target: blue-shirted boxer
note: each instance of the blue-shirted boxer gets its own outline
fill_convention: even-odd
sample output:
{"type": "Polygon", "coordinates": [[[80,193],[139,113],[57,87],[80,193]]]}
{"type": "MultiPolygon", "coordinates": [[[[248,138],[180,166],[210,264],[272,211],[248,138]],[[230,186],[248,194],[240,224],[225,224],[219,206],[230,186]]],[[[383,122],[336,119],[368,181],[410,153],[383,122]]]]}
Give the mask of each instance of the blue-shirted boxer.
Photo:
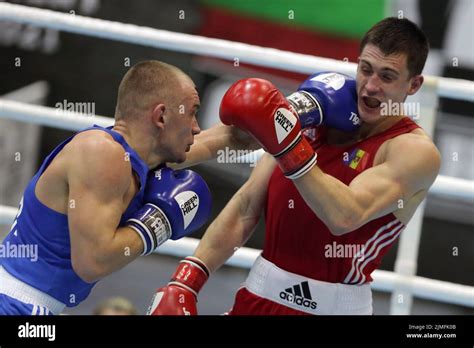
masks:
{"type": "Polygon", "coordinates": [[[95,283],[105,276],[121,268],[139,256],[148,254],[169,238],[177,239],[189,234],[204,224],[210,213],[211,199],[209,189],[201,177],[190,170],[175,171],[165,166],[166,162],[183,163],[196,135],[201,132],[195,116],[199,107],[199,96],[191,79],[176,67],[157,61],[147,61],[136,65],[127,72],[120,85],[114,126],[109,128],[95,126],[80,132],[60,144],[45,160],[26,188],[17,215],[10,232],[2,243],[10,248],[33,245],[37,247],[37,258],[23,258],[18,254],[0,258],[0,315],[38,315],[59,314],[65,306],[74,307],[87,297],[95,283]]]}

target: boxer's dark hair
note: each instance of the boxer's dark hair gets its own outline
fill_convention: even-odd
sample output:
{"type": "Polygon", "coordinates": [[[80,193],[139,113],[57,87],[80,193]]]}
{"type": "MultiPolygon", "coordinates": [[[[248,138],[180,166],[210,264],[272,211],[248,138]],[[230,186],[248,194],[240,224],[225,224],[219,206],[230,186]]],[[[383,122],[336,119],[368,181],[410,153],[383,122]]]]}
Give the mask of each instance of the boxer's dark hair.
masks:
{"type": "Polygon", "coordinates": [[[411,77],[421,74],[426,61],[429,49],[429,43],[425,34],[416,24],[405,18],[401,19],[394,17],[390,17],[384,19],[372,26],[362,39],[360,45],[360,54],[367,44],[371,44],[379,48],[385,55],[398,54],[405,54],[407,59],[407,67],[411,77]]]}

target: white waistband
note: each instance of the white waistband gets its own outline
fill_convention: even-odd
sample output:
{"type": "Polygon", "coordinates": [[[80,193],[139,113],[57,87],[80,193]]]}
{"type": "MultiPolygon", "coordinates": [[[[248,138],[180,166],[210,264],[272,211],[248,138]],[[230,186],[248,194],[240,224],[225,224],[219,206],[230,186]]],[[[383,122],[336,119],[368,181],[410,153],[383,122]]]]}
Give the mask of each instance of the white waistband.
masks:
{"type": "Polygon", "coordinates": [[[27,284],[16,278],[9,273],[0,265],[0,293],[6,295],[24,303],[46,307],[51,312],[56,315],[60,314],[66,306],[64,304],[47,294],[27,284]]]}
{"type": "Polygon", "coordinates": [[[251,270],[245,283],[247,290],[261,297],[291,308],[308,313],[316,315],[372,315],[372,294],[369,284],[359,285],[351,285],[339,283],[329,283],[308,278],[283,270],[259,255],[251,270]]]}

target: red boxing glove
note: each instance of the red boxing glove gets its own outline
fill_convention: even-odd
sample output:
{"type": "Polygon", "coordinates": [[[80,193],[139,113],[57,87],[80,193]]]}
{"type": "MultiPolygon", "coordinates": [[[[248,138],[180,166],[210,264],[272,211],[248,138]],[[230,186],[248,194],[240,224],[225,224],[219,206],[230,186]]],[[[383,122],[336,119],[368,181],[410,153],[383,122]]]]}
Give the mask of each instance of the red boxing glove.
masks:
{"type": "Polygon", "coordinates": [[[307,141],[301,134],[301,124],[285,97],[272,83],[266,80],[255,78],[251,78],[238,81],[232,85],[223,97],[220,107],[220,117],[222,122],[227,125],[233,125],[248,132],[261,144],[264,149],[275,157],[286,177],[296,179],[310,170],[316,163],[316,154],[307,141]]]}
{"type": "Polygon", "coordinates": [[[152,303],[148,309],[147,315],[197,315],[197,294],[208,279],[210,273],[207,267],[202,261],[195,257],[186,257],[179,265],[167,286],[158,289],[152,299],[152,303]]]}

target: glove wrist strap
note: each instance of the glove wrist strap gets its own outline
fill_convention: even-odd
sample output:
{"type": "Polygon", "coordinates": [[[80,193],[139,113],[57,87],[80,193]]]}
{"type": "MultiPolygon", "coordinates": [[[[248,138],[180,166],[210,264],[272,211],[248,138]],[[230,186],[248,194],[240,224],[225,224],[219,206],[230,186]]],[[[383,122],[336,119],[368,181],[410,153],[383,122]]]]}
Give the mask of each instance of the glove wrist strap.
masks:
{"type": "Polygon", "coordinates": [[[139,210],[135,213],[133,217],[127,220],[127,226],[133,229],[141,237],[144,247],[144,249],[141,255],[147,255],[151,253],[159,246],[169,239],[173,233],[171,224],[164,212],[157,206],[148,202],[139,210]]]}
{"type": "Polygon", "coordinates": [[[306,173],[313,168],[317,161],[317,156],[309,143],[304,136],[300,135],[300,140],[290,149],[282,155],[275,157],[278,161],[279,165],[283,172],[286,177],[290,179],[295,179],[300,177],[306,173]]]}
{"type": "Polygon", "coordinates": [[[197,294],[201,289],[207,280],[210,273],[208,267],[199,259],[195,257],[187,257],[183,260],[181,260],[179,265],[172,277],[168,285],[174,285],[183,287],[191,291],[197,296],[197,294]]]}

